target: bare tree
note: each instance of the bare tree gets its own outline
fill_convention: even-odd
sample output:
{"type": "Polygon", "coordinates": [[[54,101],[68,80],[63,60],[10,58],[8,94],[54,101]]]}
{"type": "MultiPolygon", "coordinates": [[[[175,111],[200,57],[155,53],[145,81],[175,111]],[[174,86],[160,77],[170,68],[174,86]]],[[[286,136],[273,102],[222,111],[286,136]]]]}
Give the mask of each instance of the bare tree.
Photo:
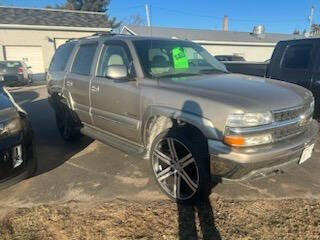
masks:
{"type": "Polygon", "coordinates": [[[300,35],[300,31],[296,29],[294,29],[293,34],[296,35],[300,35]]]}
{"type": "Polygon", "coordinates": [[[111,18],[110,17],[107,13],[108,7],[110,3],[111,0],[66,0],[66,2],[61,5],[50,6],[46,6],[50,8],[65,9],[72,10],[85,11],[100,12],[104,12],[106,13],[106,17],[108,21],[111,25],[114,28],[118,27],[121,23],[122,22],[117,22],[115,17],[111,18]]]}
{"type": "Polygon", "coordinates": [[[132,15],[125,19],[124,22],[127,24],[133,25],[137,25],[141,26],[146,25],[146,19],[144,18],[139,14],[136,14],[132,15]]]}

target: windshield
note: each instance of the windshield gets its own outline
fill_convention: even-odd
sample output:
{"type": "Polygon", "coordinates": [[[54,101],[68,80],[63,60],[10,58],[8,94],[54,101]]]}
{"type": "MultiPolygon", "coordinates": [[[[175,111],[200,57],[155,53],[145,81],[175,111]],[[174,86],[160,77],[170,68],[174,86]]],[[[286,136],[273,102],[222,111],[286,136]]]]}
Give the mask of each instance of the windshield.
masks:
{"type": "Polygon", "coordinates": [[[142,65],[143,69],[147,76],[155,78],[189,76],[220,72],[226,73],[227,71],[224,65],[218,61],[202,47],[191,42],[175,40],[136,40],[134,43],[142,65]]]}
{"type": "Polygon", "coordinates": [[[15,68],[20,67],[22,66],[21,62],[15,61],[0,61],[0,69],[9,68],[15,68]]]}

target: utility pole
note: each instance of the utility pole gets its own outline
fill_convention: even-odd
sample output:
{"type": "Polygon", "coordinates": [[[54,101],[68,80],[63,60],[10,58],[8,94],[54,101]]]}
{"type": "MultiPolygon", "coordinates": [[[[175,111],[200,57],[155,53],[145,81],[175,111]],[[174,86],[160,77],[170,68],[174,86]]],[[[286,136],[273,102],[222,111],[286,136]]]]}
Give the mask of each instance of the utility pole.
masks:
{"type": "Polygon", "coordinates": [[[313,18],[314,12],[314,8],[316,7],[313,6],[312,5],[310,14],[309,19],[309,36],[311,36],[312,32],[313,18]]]}
{"type": "Polygon", "coordinates": [[[145,10],[146,12],[147,24],[149,28],[151,25],[150,19],[149,10],[148,4],[145,4],[145,10]]]}
{"type": "Polygon", "coordinates": [[[229,23],[228,16],[225,15],[223,19],[223,31],[228,31],[228,25],[229,23]]]}

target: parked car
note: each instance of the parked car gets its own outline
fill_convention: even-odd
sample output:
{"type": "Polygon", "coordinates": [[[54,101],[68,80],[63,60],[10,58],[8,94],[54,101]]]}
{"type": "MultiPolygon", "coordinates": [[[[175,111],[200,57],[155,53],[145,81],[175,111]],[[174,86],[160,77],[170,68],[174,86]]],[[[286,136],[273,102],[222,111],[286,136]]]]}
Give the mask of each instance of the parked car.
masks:
{"type": "Polygon", "coordinates": [[[32,175],[36,170],[37,166],[33,142],[33,131],[26,112],[17,105],[8,91],[0,85],[0,159],[0,189],[7,187],[20,181],[32,175]]]}
{"type": "Polygon", "coordinates": [[[243,74],[250,75],[254,76],[265,77],[267,69],[267,68],[269,64],[268,62],[247,62],[241,61],[243,62],[228,61],[223,62],[229,72],[243,74]]]}
{"type": "Polygon", "coordinates": [[[0,61],[0,82],[4,82],[6,86],[13,86],[26,85],[32,82],[32,74],[31,67],[27,66],[23,61],[0,61]]]}
{"type": "Polygon", "coordinates": [[[50,96],[49,100],[56,113],[57,125],[62,137],[68,141],[78,139],[83,134],[130,153],[145,154],[149,160],[152,174],[160,187],[170,198],[182,203],[195,201],[208,194],[211,186],[211,176],[218,176],[221,180],[240,181],[255,179],[279,173],[291,166],[298,166],[311,157],[319,126],[312,118],[314,107],[314,100],[311,92],[301,87],[279,81],[228,73],[225,67],[203,48],[193,42],[170,39],[116,35],[99,35],[76,40],[72,40],[58,48],[52,61],[47,76],[47,88],[50,96]]]}
{"type": "Polygon", "coordinates": [[[215,58],[220,61],[238,61],[243,62],[241,61],[246,61],[243,57],[234,55],[215,55],[215,58]]]}
{"type": "Polygon", "coordinates": [[[280,41],[275,47],[270,63],[246,63],[248,64],[235,63],[225,64],[229,71],[239,73],[250,75],[259,75],[274,79],[299,85],[311,91],[315,98],[315,112],[314,117],[319,120],[320,118],[320,64],[320,59],[317,54],[320,50],[320,38],[311,38],[309,39],[301,39],[284,41],[280,41]]]}

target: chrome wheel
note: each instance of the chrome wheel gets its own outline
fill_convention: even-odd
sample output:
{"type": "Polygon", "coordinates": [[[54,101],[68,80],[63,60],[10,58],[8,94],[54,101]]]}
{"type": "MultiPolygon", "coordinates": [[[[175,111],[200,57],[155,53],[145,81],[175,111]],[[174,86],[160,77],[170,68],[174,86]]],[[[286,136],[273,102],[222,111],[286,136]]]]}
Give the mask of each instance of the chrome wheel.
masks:
{"type": "Polygon", "coordinates": [[[191,198],[197,191],[199,187],[199,173],[197,165],[195,160],[191,152],[183,143],[178,140],[174,138],[163,138],[156,144],[154,149],[152,153],[152,166],[156,179],[165,192],[175,199],[180,200],[186,200],[191,198]]]}

